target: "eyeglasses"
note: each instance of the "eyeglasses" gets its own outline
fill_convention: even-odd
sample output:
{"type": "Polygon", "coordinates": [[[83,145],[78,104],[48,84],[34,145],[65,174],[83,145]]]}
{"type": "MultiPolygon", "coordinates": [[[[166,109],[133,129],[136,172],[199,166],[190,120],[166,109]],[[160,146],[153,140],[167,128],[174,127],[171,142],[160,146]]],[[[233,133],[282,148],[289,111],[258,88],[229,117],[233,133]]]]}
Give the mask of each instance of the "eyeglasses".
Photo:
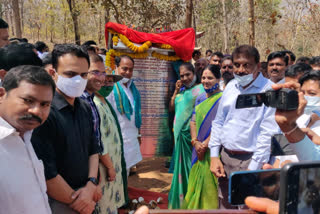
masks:
{"type": "Polygon", "coordinates": [[[233,66],[229,65],[230,66],[222,66],[222,69],[228,69],[226,68],[233,69],[233,66]]]}
{"type": "Polygon", "coordinates": [[[105,72],[101,72],[98,70],[92,70],[94,71],[89,71],[89,73],[94,75],[97,76],[104,76],[104,78],[107,74],[105,72]]]}

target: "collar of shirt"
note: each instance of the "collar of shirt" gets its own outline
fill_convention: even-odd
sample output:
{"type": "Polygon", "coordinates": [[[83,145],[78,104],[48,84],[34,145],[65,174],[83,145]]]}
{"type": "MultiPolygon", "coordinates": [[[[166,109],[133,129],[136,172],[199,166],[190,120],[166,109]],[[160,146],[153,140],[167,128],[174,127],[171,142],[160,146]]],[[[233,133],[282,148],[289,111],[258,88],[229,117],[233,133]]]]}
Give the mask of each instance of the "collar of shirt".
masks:
{"type": "Polygon", "coordinates": [[[131,85],[133,81],[131,78],[127,83],[127,87],[121,82],[123,81],[119,81],[120,85],[121,85],[125,88],[130,88],[131,85]]]}
{"type": "Polygon", "coordinates": [[[60,93],[56,91],[56,92],[54,96],[54,100],[53,98],[52,105],[53,103],[55,107],[56,106],[58,110],[60,110],[68,106],[69,106],[73,109],[74,107],[75,106],[76,106],[79,101],[78,99],[80,98],[76,98],[75,97],[74,106],[71,106],[64,97],[64,96],[60,94],[60,93]]]}
{"type": "MultiPolygon", "coordinates": [[[[1,140],[13,134],[19,136],[19,131],[18,133],[14,127],[13,127],[6,121],[1,117],[0,118],[0,140],[1,140]]],[[[32,130],[24,133],[24,135],[23,140],[29,142],[31,138],[32,134],[32,130]]]]}
{"type": "Polygon", "coordinates": [[[81,96],[81,97],[86,99],[90,98],[92,101],[95,95],[94,93],[90,94],[86,89],[81,96]]]}

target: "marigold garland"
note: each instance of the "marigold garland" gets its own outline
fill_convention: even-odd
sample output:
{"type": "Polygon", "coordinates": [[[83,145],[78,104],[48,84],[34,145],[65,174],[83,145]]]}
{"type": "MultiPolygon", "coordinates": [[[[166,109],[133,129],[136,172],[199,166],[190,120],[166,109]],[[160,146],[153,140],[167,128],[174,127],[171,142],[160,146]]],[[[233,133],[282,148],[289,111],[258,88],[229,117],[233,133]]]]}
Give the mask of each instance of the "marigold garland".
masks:
{"type": "Polygon", "coordinates": [[[160,47],[162,49],[173,49],[173,47],[171,45],[167,44],[161,44],[160,47]]]}
{"type": "Polygon", "coordinates": [[[151,55],[156,58],[162,60],[171,61],[175,61],[180,60],[180,57],[176,56],[177,55],[171,56],[165,55],[158,53],[154,51],[151,55]]]}
{"type": "Polygon", "coordinates": [[[112,39],[113,41],[113,45],[116,46],[117,46],[117,45],[119,41],[119,37],[115,35],[115,37],[114,35],[112,39]]]}
{"type": "MultiPolygon", "coordinates": [[[[127,46],[128,48],[134,52],[135,53],[129,53],[117,51],[113,49],[111,49],[107,52],[106,57],[106,66],[110,67],[111,69],[115,69],[115,63],[114,65],[115,59],[114,61],[115,56],[127,55],[133,58],[146,58],[149,56],[148,52],[147,52],[152,45],[151,41],[147,41],[144,43],[139,47],[133,44],[125,35],[118,33],[111,29],[107,30],[114,35],[112,39],[114,45],[116,46],[118,43],[120,38],[123,44],[127,46]]],[[[176,56],[177,55],[172,56],[164,55],[156,52],[152,52],[152,56],[158,59],[162,60],[171,61],[175,61],[180,60],[180,57],[176,56]]],[[[159,47],[163,49],[173,49],[172,45],[166,44],[160,44],[159,47]]]]}

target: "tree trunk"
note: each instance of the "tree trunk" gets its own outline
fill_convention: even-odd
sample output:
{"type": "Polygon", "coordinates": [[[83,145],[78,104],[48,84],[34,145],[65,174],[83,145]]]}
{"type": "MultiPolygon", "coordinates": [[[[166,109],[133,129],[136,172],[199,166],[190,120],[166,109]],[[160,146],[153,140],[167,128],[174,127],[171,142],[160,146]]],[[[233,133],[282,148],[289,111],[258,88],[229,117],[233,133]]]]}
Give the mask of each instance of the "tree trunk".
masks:
{"type": "Polygon", "coordinates": [[[74,10],[75,6],[75,0],[67,0],[69,7],[69,8],[73,22],[74,28],[75,39],[75,43],[78,45],[80,45],[81,42],[80,41],[79,25],[78,22],[78,12],[74,10]]]}
{"type": "Polygon", "coordinates": [[[20,13],[19,4],[19,0],[12,0],[12,7],[14,16],[14,20],[15,30],[16,37],[21,38],[22,38],[21,22],[20,13]]]}
{"type": "Polygon", "coordinates": [[[24,32],[24,0],[21,0],[20,5],[21,3],[20,9],[21,21],[21,25],[22,35],[24,32]]]}
{"type": "Polygon", "coordinates": [[[249,35],[249,43],[251,46],[255,46],[255,25],[254,8],[254,0],[248,0],[249,4],[249,24],[250,28],[249,35]]]}
{"type": "Polygon", "coordinates": [[[229,46],[228,42],[229,38],[228,27],[227,15],[226,8],[226,0],[222,0],[223,12],[223,24],[224,40],[224,53],[229,53],[228,46],[229,46]]]}
{"type": "Polygon", "coordinates": [[[185,28],[188,28],[192,27],[192,22],[193,6],[193,1],[191,0],[187,0],[186,5],[186,15],[185,24],[185,28]]]}

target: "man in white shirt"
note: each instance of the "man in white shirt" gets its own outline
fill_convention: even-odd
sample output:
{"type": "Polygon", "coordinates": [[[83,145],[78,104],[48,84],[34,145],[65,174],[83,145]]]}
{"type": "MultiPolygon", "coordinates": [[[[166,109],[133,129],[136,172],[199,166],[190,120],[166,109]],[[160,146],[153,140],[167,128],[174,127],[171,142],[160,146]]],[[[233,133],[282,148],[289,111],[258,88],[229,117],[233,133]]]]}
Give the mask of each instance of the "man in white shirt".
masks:
{"type": "Polygon", "coordinates": [[[133,75],[134,61],[131,57],[124,55],[116,58],[116,68],[115,72],[123,77],[123,79],[116,83],[112,92],[107,98],[111,104],[117,115],[122,133],[123,140],[124,154],[125,159],[126,163],[127,172],[129,173],[130,169],[143,159],[140,151],[141,137],[139,131],[141,124],[141,104],[140,97],[139,93],[131,79],[133,75]]]}
{"type": "Polygon", "coordinates": [[[6,213],[13,214],[23,213],[26,214],[49,214],[51,213],[46,192],[46,185],[44,175],[44,168],[42,163],[37,157],[30,141],[33,129],[41,125],[47,118],[49,114],[51,102],[55,91],[55,85],[52,79],[45,70],[39,67],[27,65],[29,66],[19,66],[12,69],[6,74],[3,83],[3,87],[0,88],[0,167],[1,171],[0,182],[0,210],[6,213]]]}
{"type": "Polygon", "coordinates": [[[259,107],[251,108],[236,109],[235,106],[238,95],[243,94],[260,93],[271,88],[272,83],[259,72],[260,66],[259,60],[260,56],[258,50],[254,47],[247,45],[243,45],[236,48],[232,53],[232,57],[234,68],[234,75],[235,79],[229,82],[223,93],[215,119],[212,123],[211,137],[209,142],[209,146],[211,154],[211,164],[210,169],[219,180],[219,204],[220,208],[233,208],[228,202],[228,178],[232,172],[237,171],[261,169],[262,165],[269,161],[271,142],[271,136],[279,131],[274,117],[275,109],[270,108],[263,105],[259,107]]]}

